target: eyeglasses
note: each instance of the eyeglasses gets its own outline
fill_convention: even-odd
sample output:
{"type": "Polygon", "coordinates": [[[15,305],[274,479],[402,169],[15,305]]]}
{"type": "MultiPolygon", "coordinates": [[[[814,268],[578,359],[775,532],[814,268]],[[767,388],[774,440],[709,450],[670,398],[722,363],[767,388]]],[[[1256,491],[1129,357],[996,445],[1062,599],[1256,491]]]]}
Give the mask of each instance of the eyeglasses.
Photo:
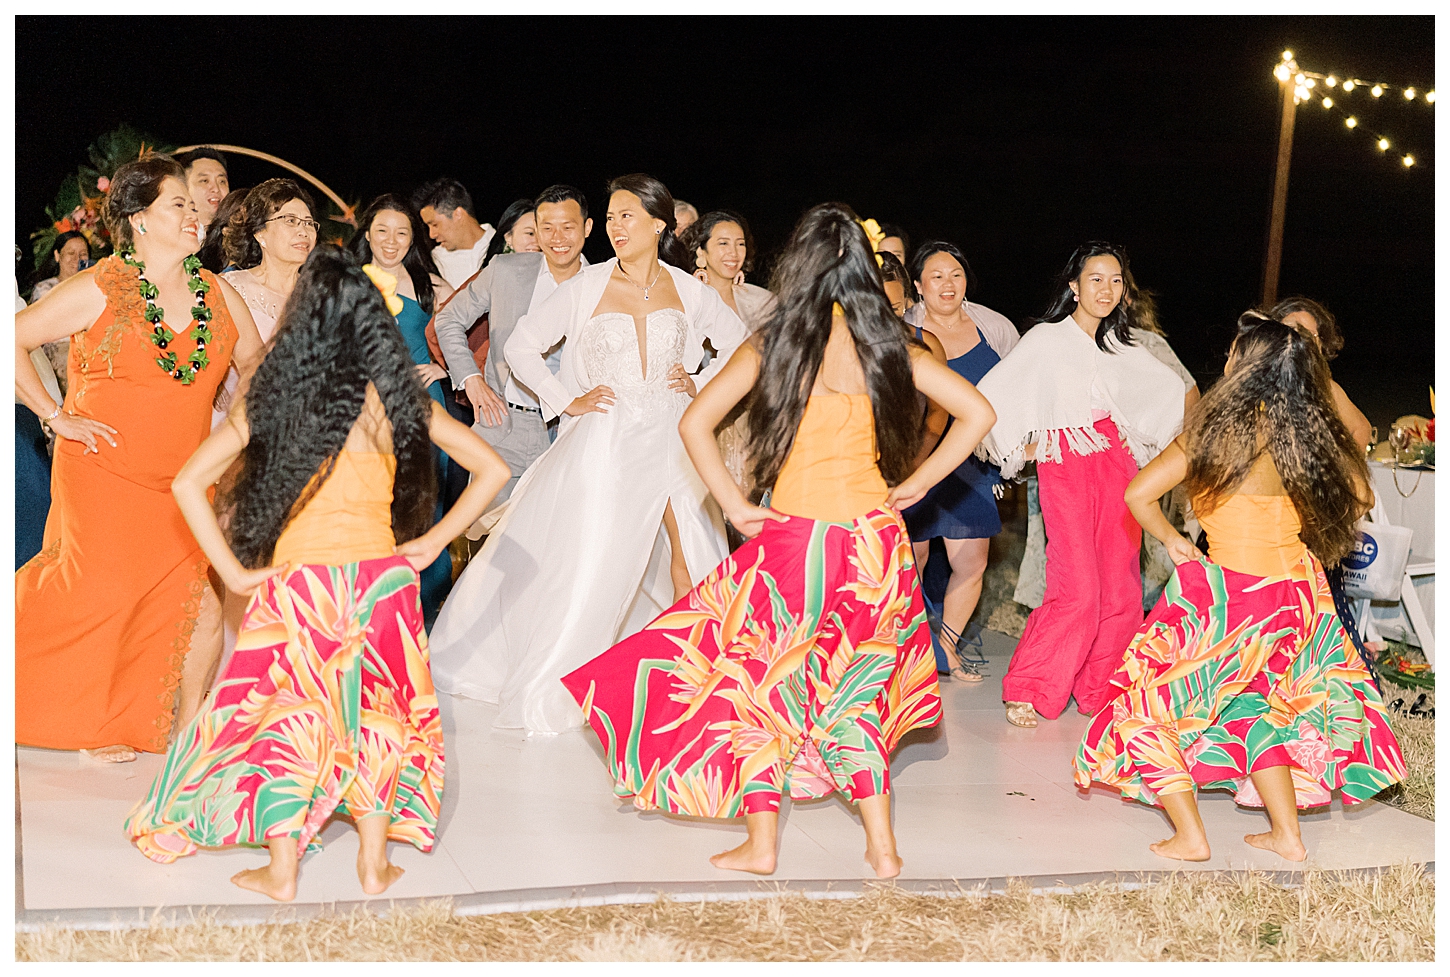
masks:
{"type": "Polygon", "coordinates": [[[305,227],[315,234],[320,230],[320,223],[310,218],[300,218],[293,215],[279,215],[268,219],[263,223],[269,223],[275,221],[281,221],[288,228],[294,230],[305,227]]]}

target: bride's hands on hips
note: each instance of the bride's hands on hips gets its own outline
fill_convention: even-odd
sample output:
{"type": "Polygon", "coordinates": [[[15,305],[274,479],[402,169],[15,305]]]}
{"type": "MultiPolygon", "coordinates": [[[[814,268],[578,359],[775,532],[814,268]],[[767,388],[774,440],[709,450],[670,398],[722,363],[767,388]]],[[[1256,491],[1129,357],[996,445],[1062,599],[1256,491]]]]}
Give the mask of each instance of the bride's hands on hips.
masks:
{"type": "Polygon", "coordinates": [[[614,393],[610,387],[604,385],[600,385],[573,400],[564,410],[565,415],[577,416],[590,412],[608,413],[608,408],[614,404],[614,393]]]}
{"type": "Polygon", "coordinates": [[[692,399],[696,396],[697,388],[693,378],[686,372],[681,364],[677,363],[671,369],[667,375],[669,387],[673,391],[687,393],[692,399]]]}

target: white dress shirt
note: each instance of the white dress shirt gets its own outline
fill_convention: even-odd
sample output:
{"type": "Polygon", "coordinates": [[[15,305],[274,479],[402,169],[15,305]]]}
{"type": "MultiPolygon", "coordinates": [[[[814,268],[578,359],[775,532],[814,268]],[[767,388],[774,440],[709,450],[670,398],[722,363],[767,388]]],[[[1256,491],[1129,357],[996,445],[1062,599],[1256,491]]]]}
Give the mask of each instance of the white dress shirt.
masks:
{"type": "MultiPolygon", "coordinates": [[[[546,260],[541,265],[529,305],[530,310],[538,309],[559,285],[550,271],[546,260]]],[[[510,373],[505,385],[505,398],[510,405],[539,410],[540,404],[536,396],[529,390],[517,382],[514,375],[510,373]]],[[[549,353],[545,360],[551,374],[557,374],[560,367],[563,341],[560,341],[549,353]]]]}
{"type": "Polygon", "coordinates": [[[432,252],[432,257],[440,275],[453,290],[457,290],[469,278],[481,268],[487,248],[495,232],[494,228],[487,224],[482,224],[483,234],[473,247],[467,249],[449,250],[441,245],[436,246],[432,252]]]}

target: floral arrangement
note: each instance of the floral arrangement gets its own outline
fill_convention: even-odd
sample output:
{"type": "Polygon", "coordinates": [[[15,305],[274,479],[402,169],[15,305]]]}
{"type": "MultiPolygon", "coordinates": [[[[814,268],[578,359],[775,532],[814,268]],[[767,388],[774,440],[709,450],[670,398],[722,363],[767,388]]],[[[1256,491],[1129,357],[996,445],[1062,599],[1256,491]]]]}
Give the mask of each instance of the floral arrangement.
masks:
{"type": "Polygon", "coordinates": [[[111,177],[119,166],[149,151],[167,152],[167,147],[124,124],[99,138],[88,149],[89,164],[81,166],[61,184],[54,201],[45,211],[50,222],[31,234],[35,267],[38,271],[51,256],[56,238],[69,231],[79,231],[88,242],[93,257],[110,249],[109,234],[100,218],[101,203],[109,187],[111,177]]]}

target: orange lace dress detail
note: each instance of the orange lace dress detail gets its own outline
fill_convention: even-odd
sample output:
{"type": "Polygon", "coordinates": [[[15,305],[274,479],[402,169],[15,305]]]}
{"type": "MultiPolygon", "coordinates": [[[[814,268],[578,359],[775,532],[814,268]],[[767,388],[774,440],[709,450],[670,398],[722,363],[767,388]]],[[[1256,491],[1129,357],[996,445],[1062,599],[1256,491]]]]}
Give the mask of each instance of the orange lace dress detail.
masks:
{"type": "MultiPolygon", "coordinates": [[[[208,565],[171,495],[170,481],[210,431],[211,403],[233,353],[238,333],[213,274],[200,272],[212,287],[206,301],[213,314],[207,366],[191,385],[183,385],[159,366],[135,271],[113,255],[97,263],[92,279],[106,297],[105,311],[91,326],[71,338],[65,410],[105,422],[116,429],[116,447],[101,441],[99,453],[87,455],[80,441],[57,440],[52,469],[52,500],[41,553],[16,572],[16,739],[19,744],[64,749],[94,748],[122,744],[148,752],[164,751],[173,718],[175,692],[196,623],[208,565]]],[[[190,347],[190,310],[171,310],[167,327],[177,334],[176,349],[183,361],[190,347]]]]}

